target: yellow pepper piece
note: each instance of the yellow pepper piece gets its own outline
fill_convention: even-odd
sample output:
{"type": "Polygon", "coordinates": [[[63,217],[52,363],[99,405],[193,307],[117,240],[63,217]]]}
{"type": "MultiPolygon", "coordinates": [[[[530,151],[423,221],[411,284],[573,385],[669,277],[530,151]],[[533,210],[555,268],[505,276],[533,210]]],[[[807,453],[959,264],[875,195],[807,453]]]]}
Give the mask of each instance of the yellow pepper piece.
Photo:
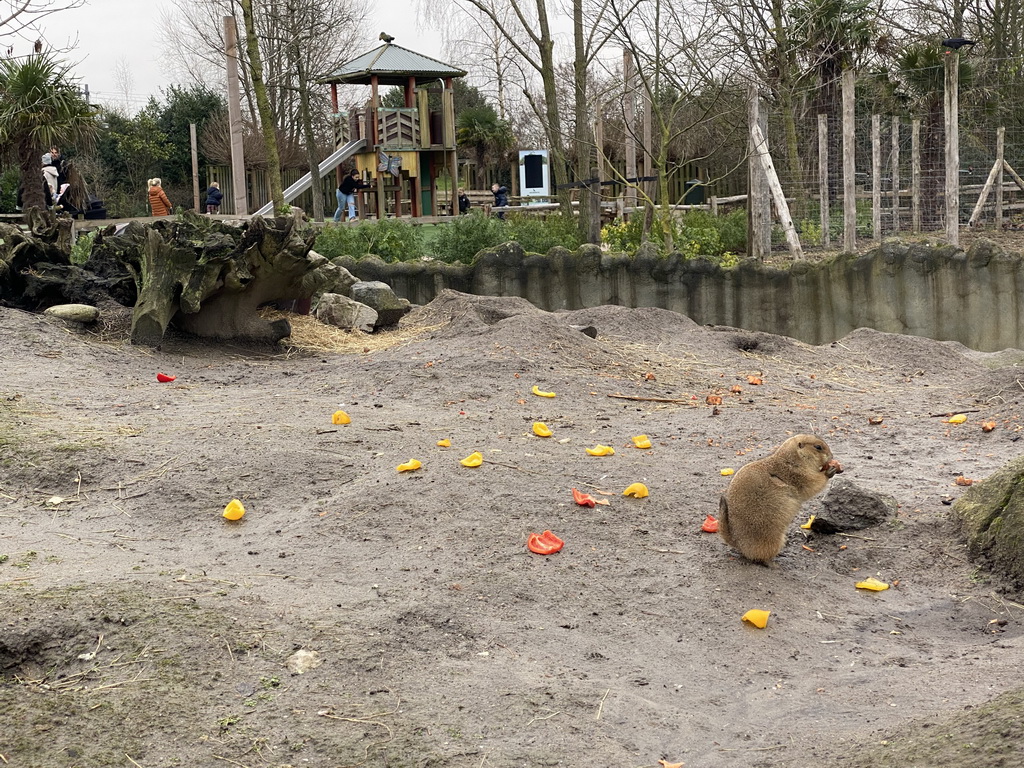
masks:
{"type": "Polygon", "coordinates": [[[543,422],[534,422],[532,428],[534,434],[541,437],[549,437],[553,434],[551,429],[543,422]]]}
{"type": "Polygon", "coordinates": [[[532,394],[536,396],[543,397],[552,398],[557,395],[553,392],[549,392],[541,391],[537,385],[534,385],[531,390],[532,394]]]}
{"type": "Polygon", "coordinates": [[[889,589],[890,585],[873,577],[869,577],[863,581],[855,583],[856,588],[874,591],[883,591],[889,589]]]}
{"type": "Polygon", "coordinates": [[[767,623],[770,611],[757,609],[750,609],[742,616],[742,620],[751,624],[759,628],[764,628],[767,623]]]}
{"type": "Polygon", "coordinates": [[[451,447],[451,440],[446,438],[441,440],[437,441],[436,445],[440,447],[451,447]]]}
{"type": "Polygon", "coordinates": [[[351,423],[351,418],[346,412],[342,410],[337,410],[332,416],[332,423],[336,425],[342,425],[351,423]]]}
{"type": "Polygon", "coordinates": [[[623,493],[624,496],[631,496],[635,498],[644,498],[649,496],[649,490],[645,484],[637,482],[628,486],[623,493]]]}
{"type": "Polygon", "coordinates": [[[955,424],[961,424],[967,421],[967,414],[960,413],[950,417],[946,423],[955,424]]]}
{"type": "Polygon", "coordinates": [[[593,448],[587,448],[586,452],[593,456],[605,456],[614,455],[615,451],[611,446],[601,445],[599,444],[593,448]]]}
{"type": "Polygon", "coordinates": [[[807,530],[811,529],[812,524],[815,520],[816,516],[812,514],[806,522],[800,525],[800,528],[807,530]]]}
{"type": "Polygon", "coordinates": [[[223,512],[224,518],[231,521],[236,521],[241,519],[245,513],[244,507],[241,501],[237,499],[234,499],[228,503],[223,512]]]}
{"type": "Polygon", "coordinates": [[[722,476],[731,476],[735,474],[735,470],[732,468],[724,468],[719,471],[722,476]]]}
{"type": "Polygon", "coordinates": [[[410,459],[409,461],[399,465],[396,467],[397,471],[402,472],[411,471],[416,470],[422,467],[422,463],[418,460],[414,459],[410,459]]]}
{"type": "Polygon", "coordinates": [[[652,447],[652,443],[647,435],[640,435],[632,437],[632,440],[636,448],[641,449],[647,449],[652,447]]]}
{"type": "Polygon", "coordinates": [[[475,452],[459,461],[463,466],[470,467],[479,467],[483,462],[483,455],[479,452],[475,452]]]}

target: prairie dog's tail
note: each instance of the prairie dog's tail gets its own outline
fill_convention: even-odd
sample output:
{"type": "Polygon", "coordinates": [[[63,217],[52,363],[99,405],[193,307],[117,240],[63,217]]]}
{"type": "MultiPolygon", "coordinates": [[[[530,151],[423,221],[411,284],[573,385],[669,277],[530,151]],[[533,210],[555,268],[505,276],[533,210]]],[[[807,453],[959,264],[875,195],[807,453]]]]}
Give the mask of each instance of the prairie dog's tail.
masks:
{"type": "Polygon", "coordinates": [[[728,517],[728,506],[725,494],[720,496],[719,509],[719,532],[721,536],[726,542],[731,544],[731,540],[728,517]]]}

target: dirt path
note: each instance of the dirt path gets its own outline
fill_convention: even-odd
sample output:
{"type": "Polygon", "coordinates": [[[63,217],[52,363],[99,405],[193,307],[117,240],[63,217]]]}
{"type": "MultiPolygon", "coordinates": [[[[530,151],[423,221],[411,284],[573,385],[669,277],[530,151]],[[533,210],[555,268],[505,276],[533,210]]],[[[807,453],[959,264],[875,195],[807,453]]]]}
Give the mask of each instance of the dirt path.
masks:
{"type": "Polygon", "coordinates": [[[611,307],[550,315],[520,300],[473,298],[447,293],[409,318],[402,345],[368,353],[301,356],[169,341],[159,353],[70,333],[37,316],[0,308],[0,755],[12,766],[550,766],[770,766],[834,765],[849,748],[916,718],[981,704],[1019,683],[1024,610],[968,561],[942,497],[959,495],[955,477],[983,478],[1020,452],[1023,353],[977,354],[957,345],[861,330],[830,346],[812,347],[774,335],[700,326],[672,312],[611,307]],[[775,569],[750,565],[699,527],[728,481],[719,471],[763,456],[788,435],[804,430],[825,436],[853,483],[897,497],[901,511],[892,523],[852,537],[806,536],[795,526],[775,569]],[[525,550],[526,534],[546,528],[567,541],[562,553],[542,558],[525,550]],[[319,653],[321,665],[297,676],[284,665],[299,648],[319,653]],[[765,631],[742,624],[739,616],[754,606],[773,612],[765,631]],[[871,574],[897,586],[884,593],[863,593],[853,583],[871,574]],[[243,500],[248,514],[235,525],[219,515],[231,497],[243,500]],[[572,486],[610,502],[589,510],[572,503],[572,486]],[[623,498],[622,489],[638,480],[651,488],[647,499],[623,498]],[[931,416],[973,410],[961,427],[931,416]],[[599,443],[614,446],[615,456],[592,457],[584,449],[599,443]],[[533,421],[547,422],[555,434],[545,440],[530,433],[533,421]],[[424,463],[419,471],[398,474],[394,467],[413,457],[424,463]],[[486,458],[476,470],[458,463],[476,449],[486,458]],[[710,392],[724,397],[718,416],[703,401],[710,392]],[[339,407],[353,417],[349,426],[329,423],[339,407]],[[653,449],[631,447],[637,434],[650,435],[653,449]],[[156,383],[158,370],[178,376],[172,384],[156,383]],[[569,326],[594,325],[596,340],[569,326]],[[534,384],[557,397],[531,395],[534,384]]]}

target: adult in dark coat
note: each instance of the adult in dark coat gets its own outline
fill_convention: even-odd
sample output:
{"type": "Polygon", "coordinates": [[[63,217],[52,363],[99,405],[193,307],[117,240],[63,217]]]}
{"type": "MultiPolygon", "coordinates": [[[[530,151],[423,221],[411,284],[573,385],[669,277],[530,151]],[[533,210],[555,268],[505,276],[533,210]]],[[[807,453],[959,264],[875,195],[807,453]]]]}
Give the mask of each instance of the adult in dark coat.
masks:
{"type": "MultiPolygon", "coordinates": [[[[508,187],[494,183],[491,189],[494,196],[494,206],[500,208],[508,205],[508,187]]],[[[505,215],[503,211],[496,212],[497,218],[504,219],[505,215]]]]}

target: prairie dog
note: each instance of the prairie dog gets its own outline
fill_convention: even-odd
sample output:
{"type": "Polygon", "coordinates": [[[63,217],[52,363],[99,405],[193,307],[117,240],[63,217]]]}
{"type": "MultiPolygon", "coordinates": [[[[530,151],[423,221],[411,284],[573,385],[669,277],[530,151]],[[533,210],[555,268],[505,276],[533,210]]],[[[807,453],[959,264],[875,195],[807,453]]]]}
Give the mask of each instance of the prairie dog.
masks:
{"type": "Polygon", "coordinates": [[[788,439],[769,456],[743,466],[735,475],[720,500],[719,515],[719,531],[725,542],[738,550],[750,561],[767,564],[780,552],[785,544],[787,529],[804,503],[824,489],[829,479],[843,469],[833,460],[831,450],[821,438],[805,433],[788,439]]]}

